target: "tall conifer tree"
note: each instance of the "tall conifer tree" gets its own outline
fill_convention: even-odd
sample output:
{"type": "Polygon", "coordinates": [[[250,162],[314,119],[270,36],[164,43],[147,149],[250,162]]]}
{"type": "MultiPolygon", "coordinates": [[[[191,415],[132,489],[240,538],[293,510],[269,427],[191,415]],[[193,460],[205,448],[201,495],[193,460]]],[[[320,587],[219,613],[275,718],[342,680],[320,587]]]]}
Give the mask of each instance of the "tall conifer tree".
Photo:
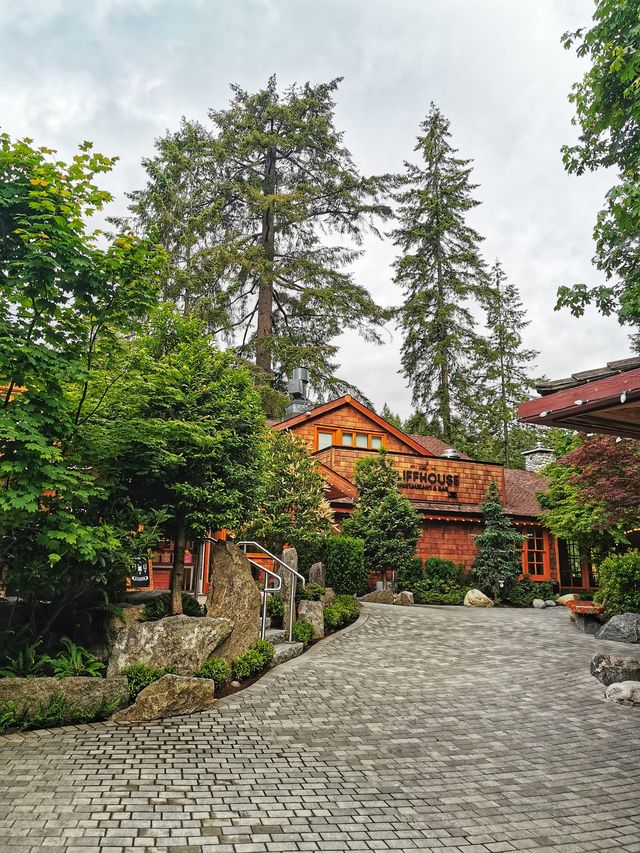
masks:
{"type": "Polygon", "coordinates": [[[395,243],[402,253],[395,263],[395,280],[403,289],[405,298],[400,315],[400,325],[403,333],[402,366],[404,375],[410,383],[414,403],[445,441],[452,441],[463,409],[472,407],[473,383],[468,367],[479,344],[475,321],[470,308],[473,299],[483,296],[487,283],[487,273],[479,252],[480,235],[466,223],[467,214],[480,203],[471,196],[476,186],[471,183],[471,161],[459,158],[450,143],[449,122],[435,105],[431,104],[430,112],[422,123],[415,150],[419,152],[423,162],[419,165],[406,162],[401,191],[397,194],[399,226],[394,232],[395,243]]]}
{"type": "Polygon", "coordinates": [[[178,135],[158,141],[156,157],[144,162],[149,178],[146,189],[133,195],[133,212],[144,229],[158,223],[170,260],[166,294],[192,310],[204,305],[221,334],[233,339],[243,355],[252,356],[266,376],[280,376],[301,365],[308,367],[316,390],[337,393],[351,387],[335,378],[337,346],[331,342],[346,329],[355,329],[366,339],[378,342],[380,326],[389,316],[354,279],[348,265],[358,256],[363,233],[391,214],[383,199],[387,178],[361,176],[334,123],[334,98],[340,79],[317,85],[294,85],[279,94],[274,76],[264,89],[252,94],[232,85],[233,97],[228,109],[210,111],[213,130],[184,123],[178,135]],[[180,218],[186,215],[192,227],[184,231],[180,218]],[[183,272],[190,266],[197,276],[193,281],[183,272]]]}
{"type": "MultiPolygon", "coordinates": [[[[508,467],[511,462],[511,431],[517,423],[517,405],[529,396],[535,383],[529,374],[529,365],[537,356],[539,352],[524,347],[521,331],[529,325],[517,288],[507,280],[500,261],[496,260],[491,270],[490,283],[483,296],[488,332],[486,355],[481,352],[482,358],[473,373],[479,378],[484,372],[483,381],[479,383],[487,394],[485,422],[491,434],[499,437],[501,461],[508,467]]],[[[534,444],[536,439],[535,433],[530,433],[534,444]]]]}

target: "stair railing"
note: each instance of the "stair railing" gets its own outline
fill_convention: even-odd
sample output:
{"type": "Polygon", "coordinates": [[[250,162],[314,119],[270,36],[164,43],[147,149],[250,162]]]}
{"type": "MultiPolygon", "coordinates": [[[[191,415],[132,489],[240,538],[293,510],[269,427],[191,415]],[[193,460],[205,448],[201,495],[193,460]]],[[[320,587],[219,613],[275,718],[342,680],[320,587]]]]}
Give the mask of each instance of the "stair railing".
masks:
{"type": "MultiPolygon", "coordinates": [[[[295,620],[295,611],[296,589],[297,581],[300,580],[304,589],[306,581],[303,575],[284,562],[283,560],[270,552],[265,547],[254,541],[242,541],[233,543],[243,550],[246,557],[248,548],[255,548],[261,553],[274,560],[276,564],[290,573],[291,577],[291,584],[289,610],[288,641],[292,642],[293,625],[295,620]]],[[[256,562],[250,560],[263,571],[272,575],[274,574],[256,562]]],[[[280,590],[282,579],[280,575],[276,575],[280,580],[280,590]]],[[[265,619],[263,617],[263,624],[262,631],[264,632],[265,619]]],[[[264,612],[266,615],[266,603],[264,606],[264,612]]]]}

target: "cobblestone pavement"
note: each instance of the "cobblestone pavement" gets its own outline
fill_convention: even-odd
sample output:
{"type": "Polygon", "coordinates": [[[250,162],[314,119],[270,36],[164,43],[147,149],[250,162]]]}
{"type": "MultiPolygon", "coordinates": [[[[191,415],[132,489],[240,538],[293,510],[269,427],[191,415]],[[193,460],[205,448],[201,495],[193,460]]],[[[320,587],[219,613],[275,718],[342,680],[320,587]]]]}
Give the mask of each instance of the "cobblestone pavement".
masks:
{"type": "Polygon", "coordinates": [[[240,694],[223,700],[210,712],[140,727],[90,726],[0,741],[0,851],[167,851],[187,853],[384,850],[478,853],[510,851],[577,853],[584,851],[640,851],[640,711],[603,702],[603,687],[588,674],[588,662],[596,649],[628,653],[631,647],[597,642],[570,626],[567,610],[520,611],[455,608],[396,608],[370,604],[365,621],[276,671],[240,694]]]}

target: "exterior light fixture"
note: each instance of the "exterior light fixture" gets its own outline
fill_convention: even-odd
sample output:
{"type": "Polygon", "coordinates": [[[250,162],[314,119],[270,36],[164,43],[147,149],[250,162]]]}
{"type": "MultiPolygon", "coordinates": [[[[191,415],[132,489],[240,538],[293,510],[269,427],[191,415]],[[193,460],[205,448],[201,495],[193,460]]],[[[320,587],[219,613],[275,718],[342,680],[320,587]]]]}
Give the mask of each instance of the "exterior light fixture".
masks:
{"type": "Polygon", "coordinates": [[[542,417],[546,417],[549,413],[549,412],[545,410],[546,411],[542,411],[539,416],[542,417]]]}
{"type": "Polygon", "coordinates": [[[583,399],[579,399],[574,401],[574,404],[580,406],[578,405],[582,405],[587,401],[581,400],[583,399]]]}
{"type": "Polygon", "coordinates": [[[616,443],[620,443],[622,440],[622,439],[619,435],[616,439],[616,443]]]}
{"type": "Polygon", "coordinates": [[[620,403],[625,403],[627,399],[627,392],[625,389],[620,396],[620,403]]]}

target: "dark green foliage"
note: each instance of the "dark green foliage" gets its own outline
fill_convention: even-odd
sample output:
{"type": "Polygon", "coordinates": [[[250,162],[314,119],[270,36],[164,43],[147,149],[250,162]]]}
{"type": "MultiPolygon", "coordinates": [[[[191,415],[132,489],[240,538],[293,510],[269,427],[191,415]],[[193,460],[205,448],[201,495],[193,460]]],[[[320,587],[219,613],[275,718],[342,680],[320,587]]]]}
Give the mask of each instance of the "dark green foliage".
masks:
{"type": "Polygon", "coordinates": [[[81,676],[100,677],[105,669],[105,664],[90,652],[72,642],[67,636],[60,641],[65,650],[49,661],[55,677],[60,678],[71,676],[81,676]]]}
{"type": "Polygon", "coordinates": [[[484,516],[484,532],[475,539],[479,548],[472,567],[473,582],[479,589],[495,601],[504,598],[516,582],[521,570],[521,551],[523,538],[513,527],[502,506],[495,481],[491,481],[481,508],[484,516]]]}
{"type": "Polygon", "coordinates": [[[412,591],[414,587],[423,577],[423,566],[421,558],[417,557],[411,557],[405,560],[396,571],[395,577],[396,587],[399,591],[406,590],[412,591]]]}
{"type": "Polygon", "coordinates": [[[433,583],[440,582],[463,585],[466,578],[466,572],[463,564],[457,564],[450,560],[435,556],[431,556],[425,561],[424,570],[427,580],[433,583]]]}
{"type": "Polygon", "coordinates": [[[431,433],[451,442],[462,421],[467,421],[474,412],[476,381],[470,367],[480,342],[471,306],[483,295],[488,282],[485,265],[479,253],[480,235],[466,223],[467,216],[479,203],[471,196],[476,187],[471,182],[471,161],[460,159],[450,144],[449,122],[432,103],[430,111],[423,123],[415,148],[423,161],[420,167],[406,162],[399,195],[398,226],[394,233],[395,242],[401,253],[395,264],[395,281],[404,291],[404,301],[400,312],[403,372],[411,387],[413,402],[432,427],[431,433]]]}
{"type": "Polygon", "coordinates": [[[264,437],[265,467],[263,477],[258,491],[259,503],[249,522],[243,529],[243,537],[263,543],[275,553],[280,553],[286,543],[296,547],[307,542],[314,543],[322,536],[330,533],[333,523],[333,513],[325,497],[324,482],[318,470],[317,460],[311,456],[307,446],[300,438],[286,431],[272,430],[264,437]]]}
{"type": "Polygon", "coordinates": [[[282,628],[284,616],[284,603],[276,594],[270,594],[267,599],[267,615],[271,620],[271,628],[282,628]]]}
{"type": "MultiPolygon", "coordinates": [[[[354,479],[359,492],[355,507],[342,526],[346,536],[354,536],[364,541],[366,570],[378,573],[383,580],[388,570],[394,570],[407,559],[414,556],[420,531],[420,518],[409,500],[399,493],[400,478],[391,461],[384,452],[359,460],[356,465],[354,479]]],[[[359,590],[343,590],[360,593],[359,590]]]]}
{"type": "MultiPolygon", "coordinates": [[[[637,326],[640,322],[640,266],[638,262],[638,235],[640,231],[640,197],[638,190],[640,171],[640,88],[637,83],[640,72],[640,0],[596,0],[592,28],[584,27],[562,37],[567,50],[576,45],[576,53],[590,65],[581,81],[575,84],[569,97],[575,107],[575,119],[580,131],[577,143],[563,148],[564,165],[568,172],[580,175],[587,171],[609,169],[613,186],[607,191],[605,205],[598,215],[594,229],[595,249],[594,265],[606,278],[606,283],[590,287],[585,283],[559,287],[557,307],[569,307],[574,315],[581,316],[587,305],[594,304],[600,312],[606,315],[616,312],[620,321],[637,326]]],[[[638,345],[637,335],[633,344],[638,345]]]]}
{"type": "Polygon", "coordinates": [[[336,593],[349,595],[360,594],[367,589],[368,575],[364,555],[364,544],[362,540],[351,536],[334,536],[326,539],[325,559],[326,581],[327,587],[333,588],[336,593]]]}
{"type": "Polygon", "coordinates": [[[0,385],[4,386],[0,398],[0,562],[9,594],[18,596],[28,613],[32,641],[50,634],[83,596],[99,591],[105,599],[123,582],[138,545],[131,533],[141,520],[127,502],[114,499],[111,483],[98,466],[90,428],[95,417],[112,404],[118,379],[122,377],[128,338],[135,333],[156,299],[155,279],[161,258],[154,247],[130,234],[98,236],[87,229],[87,216],[103,209],[112,196],[94,184],[96,177],[111,170],[115,161],[92,151],[91,143],[84,143],[70,164],[65,164],[49,149],[34,149],[29,141],[13,142],[6,134],[0,135],[0,385]]]}
{"type": "Polygon", "coordinates": [[[267,669],[273,659],[275,652],[273,645],[265,640],[258,640],[254,646],[234,660],[232,666],[233,674],[236,680],[242,681],[257,675],[267,669]]]}
{"type": "Polygon", "coordinates": [[[46,703],[40,703],[31,711],[20,708],[14,703],[0,705],[0,734],[9,729],[16,728],[22,731],[91,722],[109,718],[121,705],[120,699],[106,700],[88,709],[73,705],[65,697],[63,692],[55,695],[46,703]]]}
{"type": "Polygon", "coordinates": [[[467,591],[469,587],[463,587],[453,583],[448,583],[443,581],[434,583],[426,580],[416,583],[413,589],[415,604],[432,605],[462,605],[467,591]]]}
{"type": "Polygon", "coordinates": [[[605,604],[607,615],[614,615],[626,612],[640,613],[640,550],[631,550],[621,555],[609,555],[600,565],[598,571],[599,590],[596,595],[598,600],[605,604]]]}
{"type": "Polygon", "coordinates": [[[232,668],[228,661],[221,658],[209,657],[194,673],[195,677],[205,678],[213,680],[217,686],[221,686],[230,680],[232,673],[232,668]]]}
{"type": "MultiPolygon", "coordinates": [[[[147,602],[144,607],[140,621],[157,621],[170,615],[170,607],[171,597],[168,592],[147,602]]],[[[206,615],[206,608],[202,605],[191,595],[187,593],[182,593],[182,607],[184,615],[195,617],[202,617],[206,615]]]]}
{"type": "Polygon", "coordinates": [[[325,593],[325,588],[315,583],[308,583],[304,588],[299,590],[299,600],[319,601],[325,593]]]}
{"type": "Polygon", "coordinates": [[[355,621],[358,617],[360,613],[360,606],[357,600],[349,595],[337,595],[332,604],[324,607],[323,611],[325,631],[333,631],[345,626],[355,621]]]}
{"type": "Polygon", "coordinates": [[[129,697],[130,701],[134,701],[137,695],[147,686],[167,674],[176,674],[176,668],[171,665],[163,667],[158,669],[154,669],[143,663],[138,663],[125,668],[121,672],[128,680],[129,697]]]}
{"type": "Polygon", "coordinates": [[[298,569],[307,579],[309,575],[309,570],[312,565],[321,561],[326,568],[326,560],[327,544],[335,537],[329,536],[314,536],[306,539],[299,540],[294,543],[298,554],[298,569]]]}
{"type": "Polygon", "coordinates": [[[504,601],[508,604],[514,607],[530,607],[536,598],[544,600],[554,599],[556,593],[554,583],[550,581],[532,581],[526,578],[511,585],[504,597],[504,601]]]}
{"type": "Polygon", "coordinates": [[[262,672],[265,667],[263,656],[255,649],[250,649],[236,658],[233,663],[233,673],[236,680],[242,681],[252,677],[262,672]]]}
{"type": "Polygon", "coordinates": [[[243,357],[253,356],[267,378],[289,376],[292,368],[303,365],[309,369],[314,387],[336,397],[350,387],[335,377],[337,346],[332,341],[347,329],[357,330],[366,340],[379,340],[380,326],[389,316],[354,279],[348,267],[359,254],[357,247],[366,231],[376,232],[375,221],[392,213],[382,200],[387,178],[360,176],[334,124],[334,97],[340,79],[317,85],[293,85],[280,94],[273,76],[264,88],[254,94],[232,85],[233,99],[226,110],[210,110],[213,129],[185,120],[179,130],[156,141],[156,156],[143,161],[148,175],[147,188],[131,196],[133,211],[142,230],[157,233],[169,257],[164,284],[165,297],[206,318],[210,328],[235,344],[243,357]]]}
{"type": "Polygon", "coordinates": [[[303,643],[305,648],[314,640],[314,630],[312,625],[308,622],[304,620],[297,620],[293,627],[292,635],[293,641],[303,643]]]}
{"type": "Polygon", "coordinates": [[[38,649],[40,642],[32,645],[27,645],[16,654],[14,658],[9,658],[6,664],[0,671],[0,677],[35,677],[47,674],[50,664],[50,659],[48,655],[38,654],[38,649]]]}

